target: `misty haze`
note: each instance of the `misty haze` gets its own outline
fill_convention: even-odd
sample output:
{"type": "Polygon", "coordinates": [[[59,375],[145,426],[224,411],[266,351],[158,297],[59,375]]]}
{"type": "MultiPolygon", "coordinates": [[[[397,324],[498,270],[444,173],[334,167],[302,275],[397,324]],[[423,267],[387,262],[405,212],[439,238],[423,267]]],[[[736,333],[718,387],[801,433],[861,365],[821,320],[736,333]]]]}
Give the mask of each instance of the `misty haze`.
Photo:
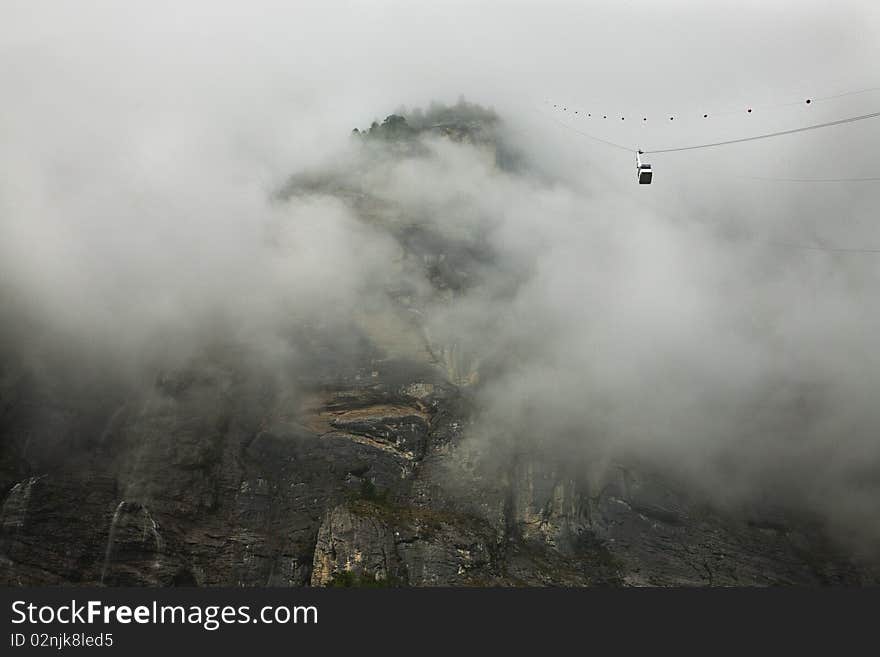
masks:
{"type": "Polygon", "coordinates": [[[149,2],[0,0],[0,582],[9,586],[63,584],[119,586],[567,586],[860,585],[880,583],[880,229],[876,223],[880,173],[875,163],[880,111],[880,4],[864,1],[572,2],[149,2]],[[636,151],[653,167],[651,184],[637,183],[636,151]],[[834,125],[740,143],[713,144],[829,123],[834,125]]]}

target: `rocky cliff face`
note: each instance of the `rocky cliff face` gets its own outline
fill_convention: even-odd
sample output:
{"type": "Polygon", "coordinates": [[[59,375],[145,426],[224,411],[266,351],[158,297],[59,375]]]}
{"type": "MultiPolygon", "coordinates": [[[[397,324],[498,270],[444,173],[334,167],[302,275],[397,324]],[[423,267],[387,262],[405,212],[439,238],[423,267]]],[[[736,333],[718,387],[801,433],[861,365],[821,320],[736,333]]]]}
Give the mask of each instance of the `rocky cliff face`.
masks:
{"type": "MultiPolygon", "coordinates": [[[[100,431],[64,435],[80,445],[79,456],[56,459],[38,448],[63,424],[50,422],[45,433],[34,432],[23,401],[5,412],[5,449],[16,451],[15,472],[5,471],[0,572],[5,585],[43,584],[300,586],[357,585],[691,585],[858,584],[867,577],[814,531],[775,519],[721,514],[652,477],[621,467],[611,467],[602,480],[586,481],[575,468],[523,452],[500,461],[469,450],[463,439],[469,413],[467,396],[435,374],[399,384],[385,383],[386,374],[377,363],[367,377],[291,403],[273,389],[251,390],[230,371],[186,377],[171,389],[158,385],[154,397],[114,409],[100,431]]],[[[80,408],[54,408],[69,424],[78,425],[80,408]]],[[[50,411],[39,405],[40,418],[50,411]]]]}
{"type": "MultiPolygon", "coordinates": [[[[445,299],[476,283],[487,256],[478,240],[467,242],[413,225],[384,225],[400,243],[402,266],[421,270],[431,290],[389,289],[392,306],[356,317],[346,335],[347,350],[319,330],[310,333],[308,357],[291,378],[255,368],[240,345],[213,344],[179,367],[161,372],[145,386],[115,385],[111,379],[58,379],[10,365],[4,369],[0,394],[0,583],[7,585],[84,584],[166,586],[198,586],[777,585],[857,584],[876,581],[868,566],[856,564],[809,522],[770,510],[721,510],[681,485],[637,465],[612,462],[601,467],[540,452],[532,443],[476,441],[469,436],[479,410],[475,395],[482,375],[479,356],[457,345],[434,340],[420,318],[420,294],[445,299]]],[[[281,197],[316,192],[344,198],[365,220],[381,224],[392,210],[359,189],[319,178],[293,179],[281,197]]],[[[467,125],[438,128],[429,122],[424,129],[470,139],[467,125]]],[[[416,139],[394,121],[394,138],[416,139]]]]}
{"type": "Polygon", "coordinates": [[[4,585],[42,584],[299,586],[356,585],[687,585],[858,584],[869,576],[834,550],[818,531],[779,519],[717,512],[658,478],[620,466],[610,467],[600,480],[587,480],[571,464],[554,463],[535,453],[508,454],[504,459],[471,451],[464,439],[470,411],[466,392],[445,382],[439,371],[426,370],[407,382],[392,382],[395,366],[375,363],[357,379],[292,401],[271,386],[236,380],[235,371],[190,372],[173,383],[159,382],[149,399],[127,400],[96,425],[82,417],[83,409],[20,399],[4,413],[5,496],[0,517],[0,571],[4,585]],[[55,452],[58,431],[66,442],[64,456],[55,452]]]}

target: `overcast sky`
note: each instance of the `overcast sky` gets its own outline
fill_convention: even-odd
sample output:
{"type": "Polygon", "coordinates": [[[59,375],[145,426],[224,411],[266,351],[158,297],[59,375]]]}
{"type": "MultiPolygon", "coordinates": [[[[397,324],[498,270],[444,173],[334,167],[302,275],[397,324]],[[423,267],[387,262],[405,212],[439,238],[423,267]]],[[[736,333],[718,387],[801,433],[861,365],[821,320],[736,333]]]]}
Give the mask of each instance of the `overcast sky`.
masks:
{"type": "MultiPolygon", "coordinates": [[[[214,140],[220,131],[261,165],[261,173],[272,177],[292,168],[305,140],[323,142],[328,134],[342,134],[354,123],[382,116],[400,104],[417,105],[432,99],[468,98],[503,109],[508,120],[527,121],[542,141],[560,137],[567,154],[587,160],[619,181],[632,179],[627,155],[589,142],[534,114],[534,107],[547,100],[611,115],[652,116],[649,124],[578,125],[580,129],[626,145],[654,148],[796,126],[814,117],[833,118],[875,109],[879,94],[866,94],[804,107],[693,120],[704,113],[772,105],[878,85],[875,66],[880,45],[880,7],[869,0],[818,1],[484,2],[184,2],[2,0],[4,19],[0,28],[3,136],[6,148],[38,149],[33,132],[71,129],[80,138],[113,149],[123,133],[144,135],[179,130],[214,140]],[[311,124],[307,135],[292,128],[306,116],[311,124]],[[676,123],[653,119],[675,113],[676,123]]],[[[664,186],[688,173],[709,173],[703,185],[713,185],[718,173],[832,176],[864,172],[876,125],[866,125],[709,152],[658,158],[656,180],[664,186]]],[[[748,189],[762,195],[761,184],[748,189]]]]}
{"type": "MultiPolygon", "coordinates": [[[[169,112],[208,111],[239,130],[263,130],[271,120],[280,131],[292,115],[313,112],[323,126],[346,127],[358,116],[381,115],[396,103],[416,105],[433,98],[455,98],[459,95],[521,112],[547,99],[615,115],[679,115],[680,123],[595,127],[606,138],[644,146],[676,145],[692,136],[746,134],[763,122],[799,123],[805,112],[731,118],[693,125],[686,115],[772,104],[875,86],[880,10],[871,0],[831,2],[742,0],[621,2],[272,2],[83,1],[3,0],[4,21],[0,29],[0,45],[3,49],[4,119],[32,105],[55,101],[56,118],[83,113],[81,129],[96,129],[105,111],[119,121],[152,115],[157,107],[169,112]]],[[[878,96],[870,94],[810,109],[834,115],[873,106],[878,96]]],[[[776,149],[798,149],[798,141],[784,140],[773,143],[776,149]]],[[[727,157],[740,157],[743,151],[732,150],[727,157]]]]}

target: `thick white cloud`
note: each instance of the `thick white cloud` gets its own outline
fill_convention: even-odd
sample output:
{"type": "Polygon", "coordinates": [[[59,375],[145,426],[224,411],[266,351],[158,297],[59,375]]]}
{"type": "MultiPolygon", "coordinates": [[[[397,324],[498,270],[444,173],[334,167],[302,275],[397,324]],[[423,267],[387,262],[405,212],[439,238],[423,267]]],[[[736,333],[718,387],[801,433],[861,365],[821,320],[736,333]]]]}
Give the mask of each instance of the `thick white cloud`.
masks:
{"type": "Polygon", "coordinates": [[[185,354],[219,321],[269,351],[293,348],[280,336],[293,318],[343,322],[402,276],[418,288],[424,281],[399,267],[397,247],[388,235],[359,221],[347,204],[326,195],[276,202],[271,195],[292,172],[311,169],[363,176],[373,195],[466,240],[479,234],[494,254],[480,285],[454,302],[431,305],[425,319],[433,336],[502,366],[480,384],[486,426],[517,428],[552,449],[619,448],[675,467],[724,496],[772,490],[801,501],[852,529],[877,512],[877,407],[880,256],[800,247],[880,247],[876,184],[809,185],[752,180],[746,177],[875,176],[872,150],[880,125],[870,122],[723,149],[653,156],[655,185],[635,186],[631,155],[591,141],[548,119],[545,99],[610,115],[651,116],[649,123],[562,118],[563,122],[612,141],[650,148],[734,137],[876,110],[880,93],[716,118],[717,110],[765,105],[873,86],[880,38],[880,10],[875,2],[425,2],[5,2],[0,30],[0,282],[7,347],[31,357],[59,341],[142,361],[185,354]],[[468,147],[433,142],[433,157],[362,168],[347,132],[397,108],[459,96],[497,108],[528,164],[519,174],[499,172],[483,153],[468,147]],[[653,121],[672,112],[676,122],[653,121]]]}

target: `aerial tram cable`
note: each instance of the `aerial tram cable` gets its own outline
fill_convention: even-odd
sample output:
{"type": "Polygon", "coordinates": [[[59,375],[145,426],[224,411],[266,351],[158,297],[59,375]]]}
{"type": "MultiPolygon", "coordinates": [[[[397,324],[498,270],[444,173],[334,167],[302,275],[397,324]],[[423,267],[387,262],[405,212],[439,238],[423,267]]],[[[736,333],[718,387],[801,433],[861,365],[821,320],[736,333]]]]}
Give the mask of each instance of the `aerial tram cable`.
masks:
{"type": "Polygon", "coordinates": [[[853,117],[781,131],[741,138],[711,143],[676,147],[658,148],[640,151],[644,154],[649,154],[666,153],[709,148],[764,139],[791,134],[864,120],[880,116],[880,111],[859,116],[853,117]]]}
{"type": "MultiPolygon", "coordinates": [[[[640,184],[650,184],[652,176],[651,164],[643,163],[640,156],[647,152],[614,143],[576,129],[550,116],[552,120],[563,127],[595,141],[626,151],[636,153],[637,178],[640,184]]],[[[773,240],[764,242],[770,246],[799,250],[841,254],[880,254],[880,248],[853,248],[800,244],[773,240]]],[[[873,117],[880,116],[880,111],[872,114],[785,131],[703,146],[688,147],[664,151],[668,152],[720,145],[765,138],[847,123],[873,117]]],[[[880,181],[880,177],[852,178],[801,179],[797,178],[767,178],[748,176],[734,176],[737,178],[744,179],[809,183],[852,182],[867,182],[880,181]]],[[[657,150],[649,152],[662,152],[657,150]]],[[[539,109],[533,108],[541,113],[539,109]]]]}
{"type": "MultiPolygon", "coordinates": [[[[636,154],[637,181],[641,184],[650,184],[652,176],[651,165],[642,161],[641,155],[649,153],[665,153],[714,147],[769,138],[855,122],[880,116],[880,112],[873,113],[782,131],[725,141],[681,147],[658,149],[647,151],[631,148],[609,141],[579,130],[551,116],[550,118],[563,127],[595,141],[636,154]]],[[[764,242],[770,246],[799,250],[838,254],[880,254],[880,248],[855,248],[800,244],[775,240],[764,242]]],[[[870,182],[880,181],[880,177],[846,178],[783,178],[748,176],[733,176],[740,179],[745,179],[776,182],[817,183],[870,182]]],[[[834,95],[816,99],[823,100],[878,90],[874,88],[834,95]]],[[[807,105],[811,102],[808,98],[807,105]]]]}
{"type": "MultiPolygon", "coordinates": [[[[799,100],[779,103],[755,105],[746,105],[741,108],[715,111],[706,110],[696,115],[701,115],[703,119],[740,114],[744,112],[750,115],[756,111],[771,110],[780,108],[806,105],[811,106],[817,103],[857,95],[876,92],[880,91],[880,86],[870,87],[822,96],[801,95],[799,100]]],[[[570,111],[581,118],[585,117],[593,118],[593,112],[586,112],[558,103],[552,103],[549,99],[544,102],[550,104],[553,108],[566,112],[570,111]]],[[[664,115],[664,119],[672,121],[685,115],[680,112],[675,112],[664,115]]],[[[596,113],[596,117],[608,118],[610,114],[606,113],[596,113]]],[[[640,114],[643,123],[648,121],[648,116],[640,114]]],[[[618,115],[623,121],[629,114],[618,115]]]]}
{"type": "MultiPolygon", "coordinates": [[[[559,125],[578,134],[603,144],[631,153],[636,153],[636,149],[615,143],[577,129],[557,119],[551,115],[546,115],[552,120],[559,125]]],[[[536,111],[540,111],[536,107],[536,111]]]]}
{"type": "MultiPolygon", "coordinates": [[[[717,147],[765,139],[856,122],[873,118],[880,116],[880,111],[867,114],[785,130],[716,142],[684,146],[646,149],[634,149],[596,136],[577,129],[551,116],[550,118],[563,127],[588,138],[615,148],[636,154],[636,161],[637,179],[640,184],[650,184],[652,177],[652,168],[650,164],[642,161],[640,155],[678,152],[717,147]]],[[[795,182],[867,182],[874,180],[870,178],[858,179],[832,179],[789,179],[780,181],[795,182]]]]}
{"type": "MultiPolygon", "coordinates": [[[[646,149],[638,149],[615,143],[577,129],[551,116],[552,120],[561,126],[598,142],[633,153],[646,154],[651,154],[677,152],[715,147],[764,139],[850,123],[873,118],[880,116],[880,111],[863,115],[786,130],[711,143],[684,146],[646,149]]],[[[838,179],[814,180],[804,179],[808,182],[826,182],[848,181],[856,179],[838,179]]],[[[858,181],[877,180],[874,178],[865,178],[858,181]]],[[[790,181],[799,181],[794,178],[790,181]]]]}
{"type": "MultiPolygon", "coordinates": [[[[872,87],[863,89],[845,92],[824,96],[802,96],[800,100],[781,103],[762,105],[751,105],[746,108],[746,113],[751,114],[755,111],[773,110],[781,108],[808,105],[850,96],[880,91],[880,87],[872,87]]],[[[703,118],[726,116],[741,114],[743,109],[737,109],[735,110],[724,110],[713,112],[707,112],[702,114],[703,118]]]]}

